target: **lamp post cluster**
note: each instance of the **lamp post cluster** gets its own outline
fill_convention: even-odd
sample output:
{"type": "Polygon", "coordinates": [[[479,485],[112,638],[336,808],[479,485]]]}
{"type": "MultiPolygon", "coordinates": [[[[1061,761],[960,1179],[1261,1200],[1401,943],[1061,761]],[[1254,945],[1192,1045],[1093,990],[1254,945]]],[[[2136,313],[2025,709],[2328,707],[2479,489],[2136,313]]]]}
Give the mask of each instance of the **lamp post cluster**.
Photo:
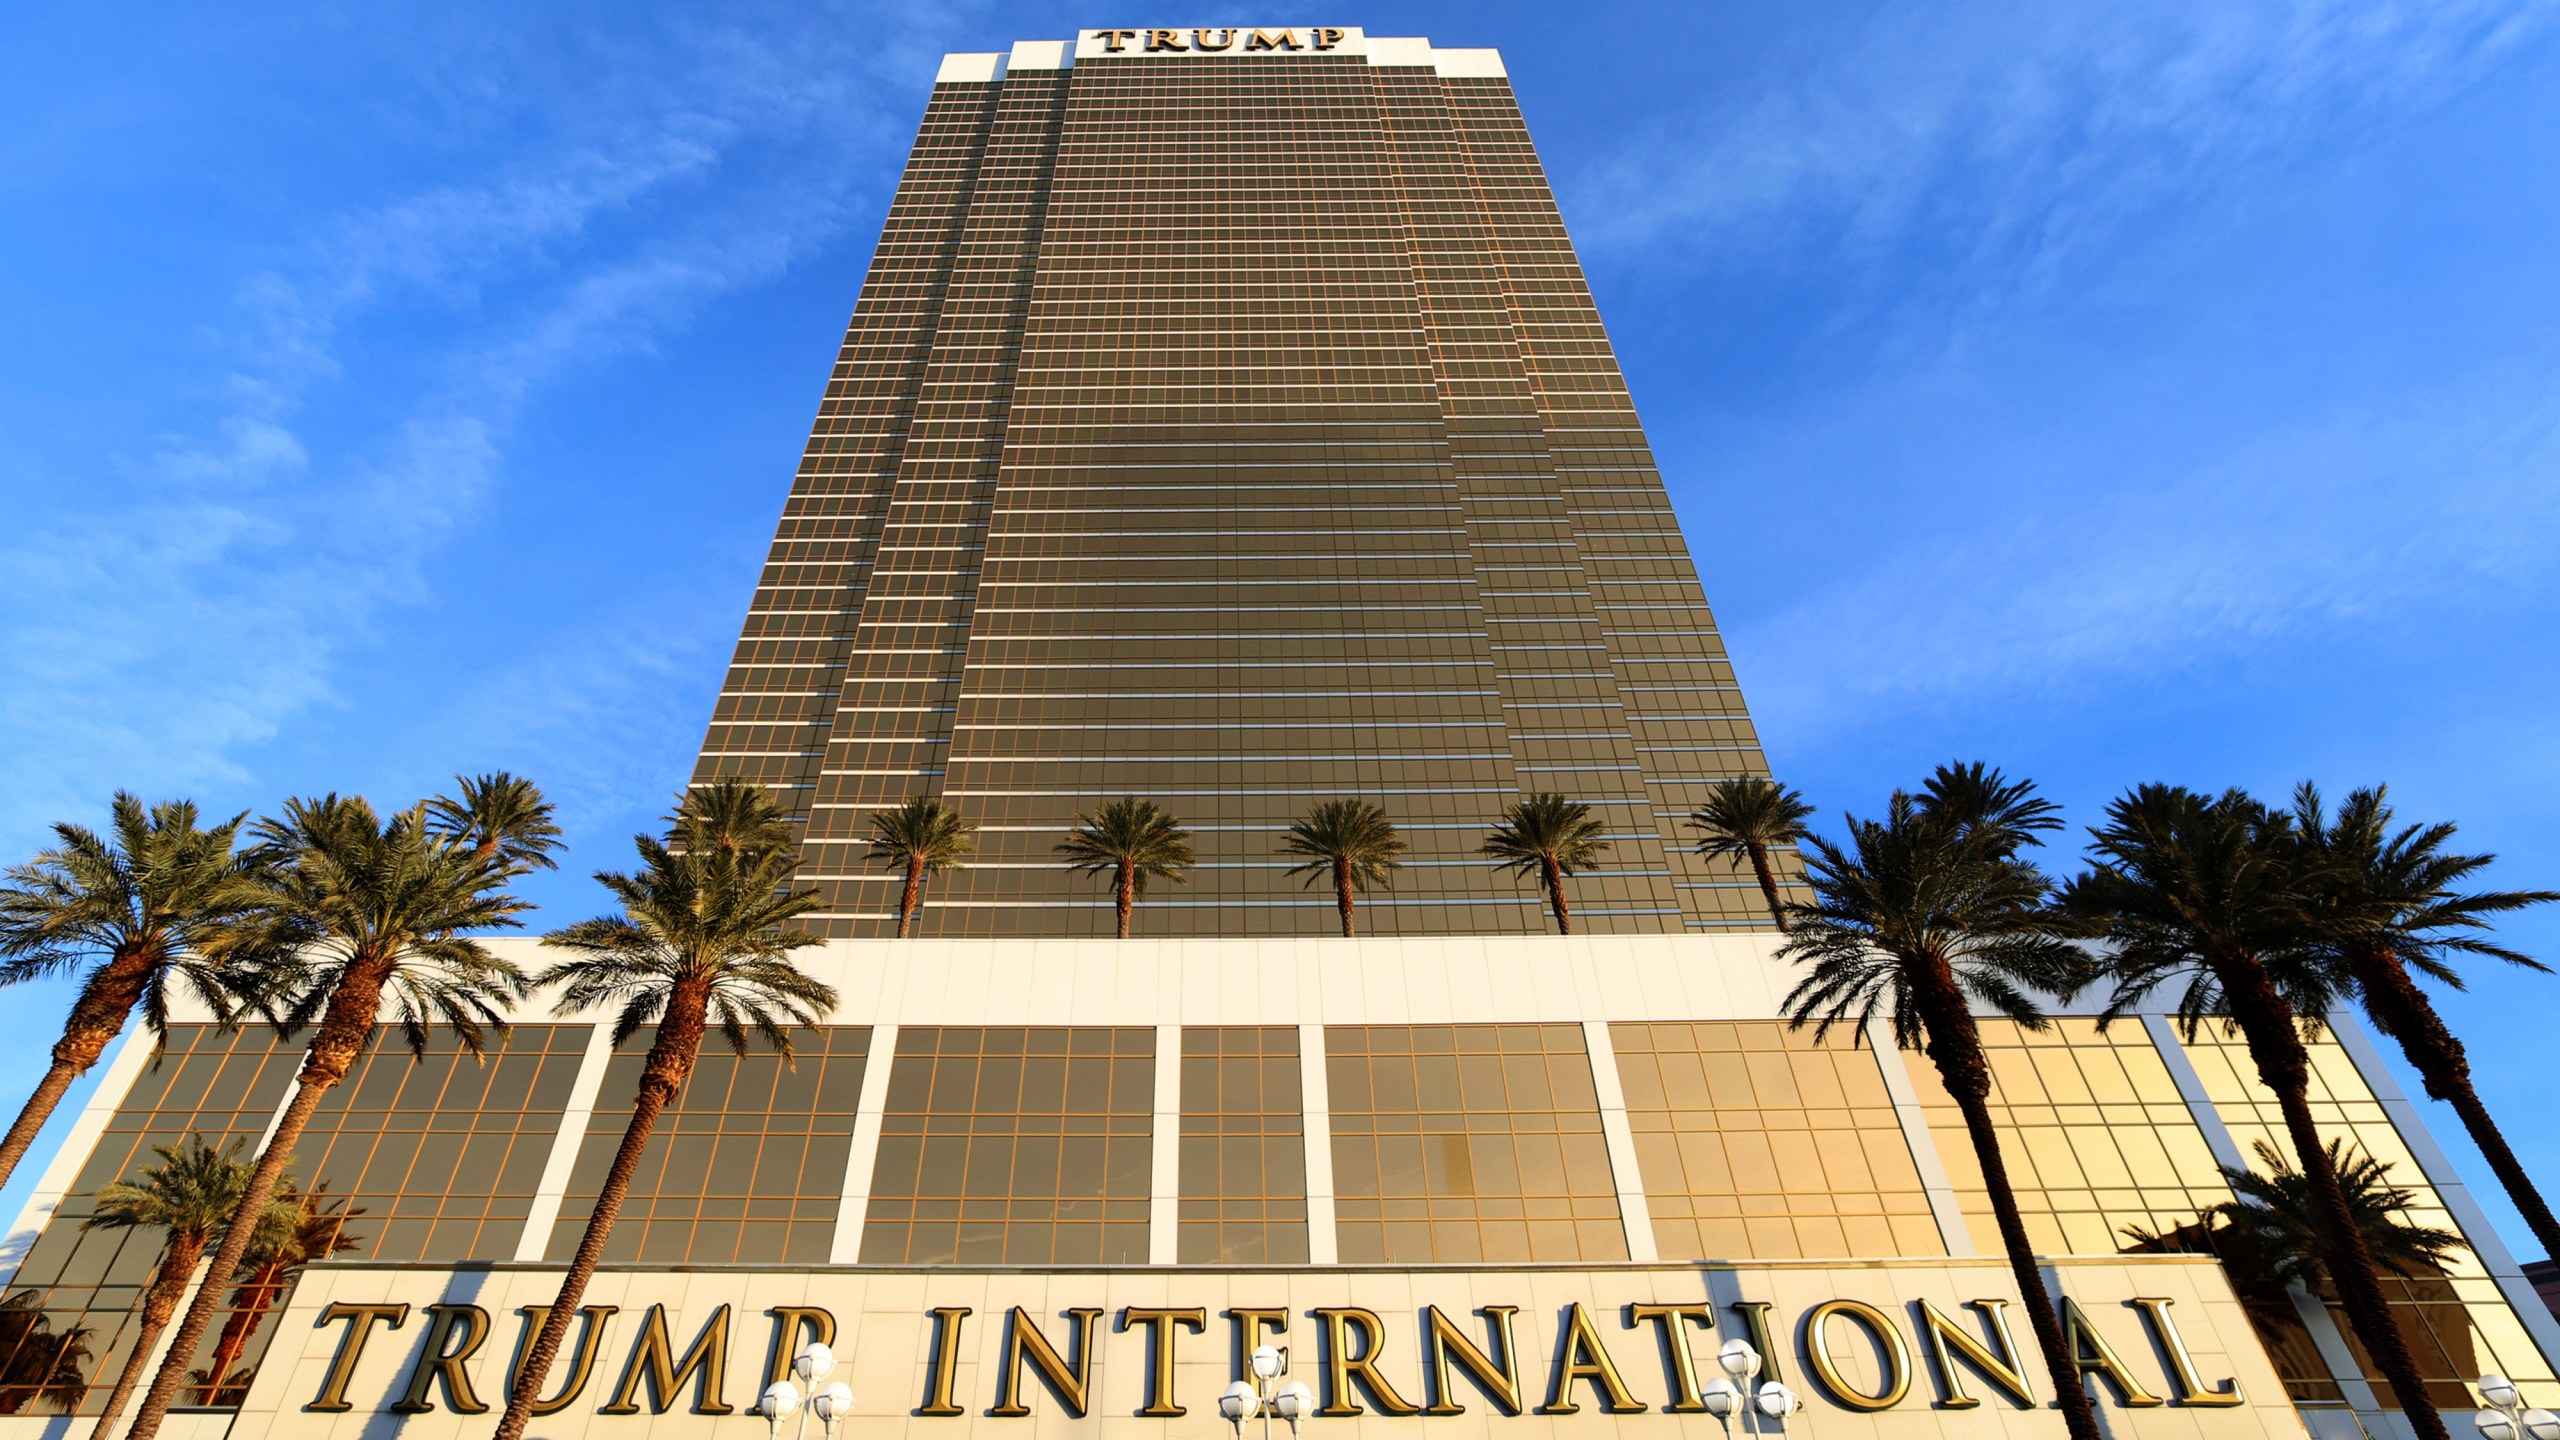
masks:
{"type": "MultiPolygon", "coordinates": [[[[1802,1400],[1792,1389],[1774,1378],[1760,1384],[1755,1393],[1751,1383],[1763,1366],[1763,1356],[1747,1341],[1738,1337],[1728,1340],[1719,1350],[1716,1360],[1725,1374],[1708,1380],[1701,1390],[1701,1398],[1708,1413],[1729,1429],[1731,1418],[1738,1412],[1745,1418],[1746,1433],[1756,1433],[1755,1415],[1783,1425],[1786,1416],[1803,1410],[1802,1400]]],[[[2536,1437],[2532,1440],[2560,1440],[2560,1436],[2536,1437]]]]}
{"type": "Polygon", "coordinates": [[[841,1381],[819,1386],[836,1365],[835,1357],[829,1345],[813,1342],[795,1356],[790,1369],[800,1383],[786,1377],[766,1387],[755,1407],[768,1420],[769,1435],[777,1440],[782,1420],[795,1415],[799,1417],[794,1439],[805,1435],[806,1415],[813,1410],[821,1420],[823,1435],[831,1438],[835,1423],[849,1416],[855,1399],[848,1385],[841,1381]]]}
{"type": "Polygon", "coordinates": [[[2547,1410],[2525,1407],[2518,1387],[2506,1377],[2493,1373],[2481,1377],[2477,1385],[2487,1407],[2475,1413],[2474,1423],[2483,1440],[2560,1440],[2560,1417],[2547,1410]]]}
{"type": "Polygon", "coordinates": [[[1254,1380],[1233,1382],[1219,1399],[1220,1413],[1232,1423],[1240,1434],[1246,1418],[1260,1415],[1264,1437],[1268,1440],[1271,1420],[1275,1414],[1287,1423],[1294,1438],[1300,1419],[1314,1414],[1314,1393],[1301,1381],[1278,1384],[1287,1367],[1286,1348],[1266,1344],[1255,1349],[1249,1358],[1254,1380]]]}

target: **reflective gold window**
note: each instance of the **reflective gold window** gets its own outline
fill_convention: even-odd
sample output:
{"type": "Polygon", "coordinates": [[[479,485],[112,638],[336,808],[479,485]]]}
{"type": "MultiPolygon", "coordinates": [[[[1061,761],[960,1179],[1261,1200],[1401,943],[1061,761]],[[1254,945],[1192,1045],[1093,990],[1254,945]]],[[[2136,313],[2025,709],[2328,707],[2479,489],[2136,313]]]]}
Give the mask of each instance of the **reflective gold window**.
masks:
{"type": "Polygon", "coordinates": [[[1304,1263],[1309,1258],[1305,1189],[1305,1144],[1298,1032],[1294,1027],[1195,1027],[1183,1029],[1179,1190],[1180,1195],[1179,1258],[1182,1263],[1304,1263]]]}
{"type": "Polygon", "coordinates": [[[1139,1264],[1147,1261],[1155,1031],[1151,1028],[905,1027],[899,1031],[861,1250],[863,1264],[1139,1264]]]}
{"type": "Polygon", "coordinates": [[[1616,1024],[1610,1028],[1657,1244],[1663,1259],[1935,1256],[1946,1252],[1873,1053],[1863,1044],[1823,1044],[1776,1021],[1616,1024]]]}
{"type": "MultiPolygon", "coordinates": [[[[2466,1247],[2454,1256],[2445,1274],[2416,1277],[2384,1276],[2385,1289],[2438,1405],[2457,1410],[2473,1407],[2468,1384],[2484,1372],[2506,1373],[2539,1395],[2552,1387],[2554,1374],[2477,1258],[2466,1247]]],[[[2325,1033],[2308,1046],[2313,1064],[2309,1102],[2324,1137],[2343,1137],[2359,1150],[2390,1166],[2387,1180],[2417,1196],[2408,1217],[2419,1224],[2462,1232],[2342,1046],[2325,1033]]],[[[2253,1169],[2262,1165],[2255,1145],[2269,1143],[2288,1164],[2298,1164],[2287,1141],[2277,1100],[2260,1085],[2245,1040],[2208,1023],[2186,1047],[2210,1099],[2253,1169]]],[[[2396,1402],[2340,1313],[2337,1328],[2357,1354],[2381,1404],[2396,1409],[2396,1402]]]]}
{"type": "MultiPolygon", "coordinates": [[[[822,1264],[829,1259],[869,1042],[867,1026],[794,1028],[795,1062],[788,1066],[759,1040],[741,1057],[713,1037],[676,1101],[661,1116],[605,1251],[609,1261],[679,1264],[767,1263],[822,1264]]],[[[643,1059],[656,1031],[643,1028],[611,1056],[549,1246],[549,1259],[563,1262],[572,1255],[630,1116],[643,1059]]]]}
{"type": "Polygon", "coordinates": [[[1563,1024],[1327,1028],[1326,1037],[1339,1255],[1344,1262],[1557,1262],[1625,1259],[1624,1233],[1581,1028],[1563,1024]]]}

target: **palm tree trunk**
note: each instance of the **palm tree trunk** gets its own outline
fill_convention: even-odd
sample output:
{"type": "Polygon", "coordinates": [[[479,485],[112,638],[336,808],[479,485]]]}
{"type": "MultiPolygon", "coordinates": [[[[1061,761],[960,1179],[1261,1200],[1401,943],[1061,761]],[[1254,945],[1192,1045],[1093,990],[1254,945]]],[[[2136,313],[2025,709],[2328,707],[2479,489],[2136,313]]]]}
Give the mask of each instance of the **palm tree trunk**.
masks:
{"type": "Polygon", "coordinates": [[[52,1064],[0,1143],[0,1183],[4,1185],[72,1084],[90,1069],[124,1026],[162,952],[157,940],[116,952],[86,983],[52,1051],[52,1064]]]}
{"type": "Polygon", "coordinates": [[[1134,900],[1134,867],[1129,861],[1122,861],[1118,866],[1115,878],[1116,937],[1123,940],[1129,938],[1134,900]]]}
{"type": "Polygon", "coordinates": [[[1570,914],[1564,888],[1561,867],[1552,859],[1542,860],[1542,875],[1550,900],[1559,934],[1570,935],[1572,931],[1570,914]]]}
{"type": "Polygon", "coordinates": [[[896,938],[904,939],[909,937],[911,922],[918,907],[924,866],[921,858],[913,855],[908,858],[902,892],[896,938]]]}
{"type": "Polygon", "coordinates": [[[1333,863],[1336,896],[1342,932],[1344,938],[1353,938],[1355,934],[1354,910],[1355,904],[1351,865],[1347,859],[1337,857],[1333,863]]]}
{"type": "Polygon", "coordinates": [[[140,1330],[94,1430],[103,1434],[120,1417],[152,1352],[203,1253],[204,1243],[201,1236],[179,1237],[173,1236],[142,1305],[140,1330]]]}
{"type": "Polygon", "coordinates": [[[2327,1271],[2352,1328],[2380,1369],[2419,1440],[2450,1440],[2380,1283],[2378,1269],[2353,1217],[2307,1101],[2310,1062],[2292,1010],[2255,960],[2226,960],[2214,966],[2230,1013],[2242,1030],[2263,1085],[2277,1096],[2289,1139],[2319,1207],[2327,1233],[2320,1237],[2327,1271]]]}
{"type": "Polygon", "coordinates": [[[1986,1186],[2005,1251],[2072,1440],[2101,1440],[2085,1381],[2062,1331],[2056,1302],[2046,1286],[2019,1209],[1987,1103],[1991,1080],[1975,1026],[1952,974],[1941,963],[1936,974],[1923,974],[1920,1001],[1927,1032],[1926,1050],[1961,1113],[1986,1186]]]}
{"type": "Polygon", "coordinates": [[[673,996],[640,1080],[635,1107],[561,1287],[517,1379],[494,1440],[521,1440],[571,1325],[578,1317],[584,1293],[594,1274],[659,1116],[679,1091],[704,1038],[703,996],[673,996]]]}
{"type": "Polygon", "coordinates": [[[2451,1104],[2548,1256],[2560,1257],[2560,1224],[2475,1091],[2462,1042],[2453,1035],[2397,957],[2385,952],[2359,956],[2356,968],[2363,985],[2367,1009],[2379,1029],[2396,1040],[2412,1067],[2420,1073],[2430,1096],[2451,1104]]]}
{"type": "Polygon", "coordinates": [[[1765,845],[1753,841],[1747,847],[1747,853],[1774,923],[1782,933],[1788,930],[1777,885],[1765,845]]]}
{"type": "MultiPolygon", "coordinates": [[[[205,1282],[196,1289],[169,1350],[153,1380],[126,1440],[153,1440],[186,1377],[187,1365],[220,1303],[229,1278],[237,1273],[255,1236],[257,1218],[266,1211],[299,1140],[324,1096],[343,1081],[369,1041],[384,984],[392,968],[390,959],[365,957],[350,962],[333,994],[298,1075],[296,1093],[259,1156],[205,1282]]],[[[100,1425],[90,1440],[108,1440],[108,1426],[100,1425]]]]}

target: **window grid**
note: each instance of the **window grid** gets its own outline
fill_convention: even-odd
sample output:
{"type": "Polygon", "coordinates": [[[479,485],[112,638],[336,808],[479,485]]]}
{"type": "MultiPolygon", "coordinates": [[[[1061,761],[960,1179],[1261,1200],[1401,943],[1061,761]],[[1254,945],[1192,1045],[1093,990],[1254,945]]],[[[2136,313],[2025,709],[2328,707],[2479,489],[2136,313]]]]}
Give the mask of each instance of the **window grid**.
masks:
{"type": "Polygon", "coordinates": [[[1181,1263],[1305,1263],[1309,1257],[1305,1171],[1305,1135],[1298,1031],[1293,1027],[1187,1027],[1182,1031],[1178,1257],[1181,1263]]]}

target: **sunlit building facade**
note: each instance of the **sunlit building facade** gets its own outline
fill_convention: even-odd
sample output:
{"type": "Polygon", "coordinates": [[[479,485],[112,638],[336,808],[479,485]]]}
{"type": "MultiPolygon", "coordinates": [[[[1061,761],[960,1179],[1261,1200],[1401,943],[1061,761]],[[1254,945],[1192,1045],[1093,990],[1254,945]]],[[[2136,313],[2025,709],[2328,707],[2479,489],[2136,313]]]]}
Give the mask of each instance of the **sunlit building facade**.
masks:
{"type": "MultiPolygon", "coordinates": [[[[827,940],[803,955],[841,1003],[782,1058],[713,1048],[657,1132],[533,1433],[554,1436],[757,1435],[756,1397],[812,1339],[834,1345],[864,1432],[1209,1435],[1256,1345],[1285,1345],[1319,1433],[1705,1434],[1720,1347],[1745,1339],[1805,1408],[1760,1427],[1838,1436],[2059,1434],[1968,1145],[1927,1064],[1871,1037],[1812,1038],[1779,1018],[1790,975],[1752,877],[1698,856],[1683,820],[1713,780],[1767,769],[1499,55],[1332,26],[1109,30],[944,61],[711,720],[695,779],[749,776],[786,798],[827,940]],[[1141,898],[1134,939],[1114,941],[1108,893],[1052,852],[1075,816],[1122,795],[1156,800],[1194,832],[1199,868],[1141,898]],[[1286,873],[1281,833],[1313,804],[1344,797],[1383,805],[1413,844],[1393,887],[1361,897],[1362,938],[1341,938],[1331,895],[1286,873]],[[1506,803],[1546,791],[1591,803],[1609,829],[1607,864],[1572,881],[1577,932],[1553,935],[1536,890],[1476,853],[1506,803]],[[941,797],[979,825],[979,854],[928,885],[917,939],[893,940],[898,879],[867,853],[868,816],[914,795],[941,797]]],[[[297,1248],[230,1286],[172,1433],[312,1437],[482,1435],[583,1227],[630,1106],[645,1033],[617,1046],[597,1016],[530,1014],[490,1059],[382,1047],[321,1108],[295,1163],[310,1215],[297,1248]]],[[[2277,1124],[2237,1041],[2067,1014],[2042,1033],[1987,1019],[2005,1153],[2112,1435],[2397,1435],[2390,1399],[2320,1299],[2173,1248],[2277,1124]]],[[[300,1047],[180,1015],[163,1054],[118,1051],[13,1232],[0,1311],[0,1433],[84,1435],[128,1353],[157,1235],[88,1226],[98,1191],[186,1135],[257,1142],[280,1111],[300,1047]]],[[[2372,1153],[2469,1247],[2444,1275],[2391,1283],[2442,1405],[2466,1411],[2470,1378],[2501,1370],[2549,1404],[2560,1334],[2357,1027],[2316,1046],[2321,1123],[2372,1153]]]]}

